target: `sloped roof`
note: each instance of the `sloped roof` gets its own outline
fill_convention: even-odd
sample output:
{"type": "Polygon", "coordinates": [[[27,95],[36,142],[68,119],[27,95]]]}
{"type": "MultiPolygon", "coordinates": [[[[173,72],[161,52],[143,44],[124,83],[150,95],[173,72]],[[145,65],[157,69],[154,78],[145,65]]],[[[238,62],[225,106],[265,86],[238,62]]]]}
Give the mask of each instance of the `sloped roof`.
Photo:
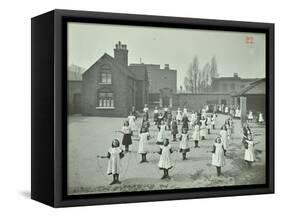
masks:
{"type": "Polygon", "coordinates": [[[260,79],[258,78],[249,78],[233,77],[219,77],[217,78],[213,78],[214,81],[222,81],[233,80],[237,80],[241,81],[250,82],[255,81],[260,79]]]}
{"type": "Polygon", "coordinates": [[[243,88],[242,90],[232,96],[240,96],[247,95],[249,91],[253,89],[262,83],[266,81],[265,78],[261,78],[263,79],[260,79],[250,83],[247,87],[243,88]]]}
{"type": "Polygon", "coordinates": [[[123,65],[118,63],[115,59],[108,54],[106,53],[104,53],[97,61],[86,70],[84,74],[88,73],[89,70],[95,65],[99,62],[103,60],[107,60],[108,61],[119,69],[119,71],[120,71],[126,75],[134,79],[136,79],[136,75],[129,69],[129,67],[123,65]]]}

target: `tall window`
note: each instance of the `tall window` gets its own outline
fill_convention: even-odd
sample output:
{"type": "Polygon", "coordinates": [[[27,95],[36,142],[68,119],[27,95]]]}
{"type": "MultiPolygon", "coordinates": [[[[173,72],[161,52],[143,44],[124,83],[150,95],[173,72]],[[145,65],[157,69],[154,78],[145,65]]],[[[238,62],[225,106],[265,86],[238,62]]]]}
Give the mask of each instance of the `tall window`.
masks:
{"type": "Polygon", "coordinates": [[[111,92],[99,92],[98,97],[98,103],[99,107],[108,108],[113,108],[114,106],[114,102],[113,93],[111,92]]]}
{"type": "Polygon", "coordinates": [[[100,78],[100,83],[107,84],[111,84],[112,82],[112,74],[109,66],[108,65],[104,65],[101,67],[100,78]]]}

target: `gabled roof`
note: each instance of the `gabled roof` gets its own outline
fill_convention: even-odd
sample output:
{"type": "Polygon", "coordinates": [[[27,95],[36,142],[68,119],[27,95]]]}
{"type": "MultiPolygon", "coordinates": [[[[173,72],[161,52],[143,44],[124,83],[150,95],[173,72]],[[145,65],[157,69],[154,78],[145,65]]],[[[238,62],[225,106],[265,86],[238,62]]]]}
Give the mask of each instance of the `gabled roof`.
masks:
{"type": "Polygon", "coordinates": [[[247,87],[243,88],[242,90],[232,96],[240,96],[247,95],[248,92],[259,85],[260,84],[264,82],[264,84],[266,80],[267,79],[264,78],[260,79],[250,83],[247,87]]]}
{"type": "Polygon", "coordinates": [[[107,53],[103,53],[105,54],[103,55],[91,66],[86,70],[84,74],[88,73],[88,71],[98,63],[101,61],[106,60],[108,61],[119,69],[119,71],[130,77],[134,79],[136,79],[136,75],[129,69],[129,67],[123,65],[118,63],[115,59],[108,54],[107,53]]]}

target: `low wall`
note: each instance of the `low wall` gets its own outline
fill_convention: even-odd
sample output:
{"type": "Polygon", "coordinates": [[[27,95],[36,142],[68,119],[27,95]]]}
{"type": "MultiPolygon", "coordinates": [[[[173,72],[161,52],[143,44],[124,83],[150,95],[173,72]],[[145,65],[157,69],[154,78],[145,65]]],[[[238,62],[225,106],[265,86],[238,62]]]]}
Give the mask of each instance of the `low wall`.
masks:
{"type": "Polygon", "coordinates": [[[182,93],[178,94],[175,94],[173,98],[173,106],[183,107],[185,106],[190,110],[196,110],[201,109],[203,105],[208,104],[219,104],[232,105],[233,103],[233,99],[230,94],[218,93],[199,93],[195,94],[187,93],[182,93]]]}

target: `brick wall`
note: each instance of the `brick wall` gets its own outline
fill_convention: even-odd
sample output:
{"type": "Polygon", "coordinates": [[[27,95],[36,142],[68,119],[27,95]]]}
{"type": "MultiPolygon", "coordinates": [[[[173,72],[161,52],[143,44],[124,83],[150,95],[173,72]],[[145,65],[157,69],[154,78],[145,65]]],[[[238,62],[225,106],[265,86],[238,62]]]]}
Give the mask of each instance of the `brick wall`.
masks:
{"type": "Polygon", "coordinates": [[[166,88],[172,89],[175,94],[177,90],[177,71],[172,69],[166,68],[162,69],[161,70],[160,65],[146,65],[147,67],[148,75],[150,84],[151,84],[149,88],[149,93],[160,93],[160,90],[166,88]]]}
{"type": "Polygon", "coordinates": [[[91,67],[87,73],[83,75],[82,100],[82,114],[88,116],[102,116],[117,117],[128,116],[129,111],[133,105],[134,99],[134,81],[114,67],[110,62],[100,61],[93,66],[95,67],[91,67]],[[98,92],[101,90],[111,90],[114,94],[114,104],[115,109],[97,109],[98,105],[98,92]],[[100,68],[102,64],[107,64],[111,68],[110,70],[112,74],[112,85],[104,84],[100,84],[100,68]]]}
{"type": "Polygon", "coordinates": [[[81,99],[82,85],[82,81],[68,81],[68,113],[70,114],[81,113],[81,99]]]}
{"type": "Polygon", "coordinates": [[[197,110],[201,108],[205,104],[215,104],[224,103],[224,102],[228,105],[232,105],[233,103],[233,99],[230,94],[221,94],[217,93],[215,94],[211,93],[187,94],[183,93],[181,94],[175,94],[173,97],[173,106],[175,107],[179,107],[183,108],[185,105],[190,110],[197,110]]]}

